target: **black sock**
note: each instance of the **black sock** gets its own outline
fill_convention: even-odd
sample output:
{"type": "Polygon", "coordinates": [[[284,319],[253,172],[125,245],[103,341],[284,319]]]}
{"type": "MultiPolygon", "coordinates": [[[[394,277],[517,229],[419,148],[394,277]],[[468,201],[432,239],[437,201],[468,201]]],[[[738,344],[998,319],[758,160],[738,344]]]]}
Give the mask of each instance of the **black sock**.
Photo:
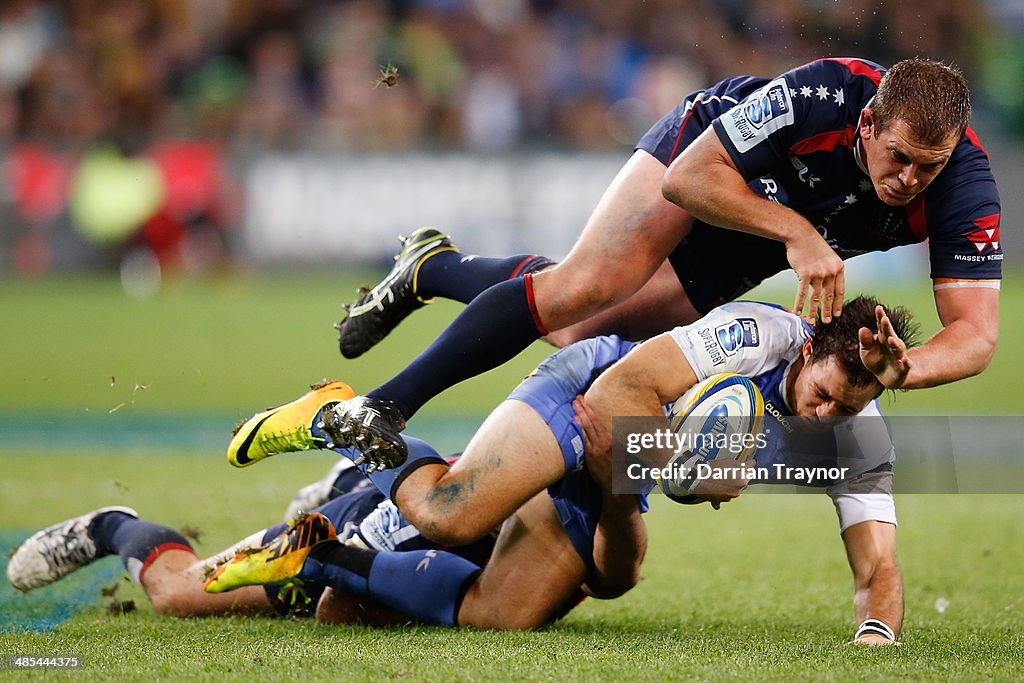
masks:
{"type": "Polygon", "coordinates": [[[504,258],[494,258],[466,255],[452,251],[445,251],[430,257],[421,265],[417,277],[416,292],[423,299],[440,297],[467,303],[493,285],[546,267],[554,262],[542,256],[532,255],[520,255],[504,258]]]}
{"type": "Polygon", "coordinates": [[[545,334],[532,302],[532,277],[524,277],[505,281],[488,289],[470,303],[463,311],[426,350],[394,378],[367,395],[371,397],[393,400],[407,420],[430,399],[453,385],[499,366],[514,357],[533,342],[545,334]]]}

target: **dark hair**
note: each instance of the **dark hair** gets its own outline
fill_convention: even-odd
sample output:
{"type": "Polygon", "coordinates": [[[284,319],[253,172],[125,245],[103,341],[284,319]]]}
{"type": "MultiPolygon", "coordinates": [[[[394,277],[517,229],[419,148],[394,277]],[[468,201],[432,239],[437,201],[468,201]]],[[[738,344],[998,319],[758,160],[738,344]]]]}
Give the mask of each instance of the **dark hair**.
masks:
{"type": "Polygon", "coordinates": [[[965,131],[971,114],[970,94],[967,82],[962,72],[955,67],[927,59],[913,58],[898,62],[883,76],[871,106],[874,113],[874,125],[881,131],[888,129],[896,119],[901,119],[906,122],[922,144],[936,147],[954,134],[959,139],[965,131]]]}
{"type": "Polygon", "coordinates": [[[828,323],[821,322],[820,315],[815,326],[810,363],[832,356],[846,373],[850,383],[857,387],[877,385],[880,393],[883,389],[876,376],[863,365],[860,357],[859,328],[866,327],[874,332],[877,327],[875,311],[878,304],[883,306],[896,334],[909,348],[919,344],[919,326],[906,308],[886,306],[873,297],[861,295],[844,303],[842,315],[834,318],[828,323]]]}

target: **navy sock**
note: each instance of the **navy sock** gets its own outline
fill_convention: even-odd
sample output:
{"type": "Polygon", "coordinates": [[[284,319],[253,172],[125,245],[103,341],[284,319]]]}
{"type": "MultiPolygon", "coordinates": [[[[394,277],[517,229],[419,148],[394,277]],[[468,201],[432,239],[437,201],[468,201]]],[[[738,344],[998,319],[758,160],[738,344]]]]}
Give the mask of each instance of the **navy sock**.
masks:
{"type": "Polygon", "coordinates": [[[401,552],[382,552],[338,544],[325,544],[316,548],[307,559],[298,578],[369,596],[424,623],[451,626],[457,625],[458,611],[466,591],[480,571],[478,566],[454,554],[437,550],[428,550],[401,552]]]}
{"type": "Polygon", "coordinates": [[[527,277],[505,281],[490,288],[471,302],[434,342],[421,355],[390,381],[368,393],[370,397],[392,400],[407,420],[430,399],[453,385],[499,366],[514,357],[546,332],[541,329],[532,304],[532,281],[527,277]]]}
{"type": "Polygon", "coordinates": [[[416,292],[423,299],[440,297],[468,303],[484,291],[497,283],[520,276],[528,272],[533,272],[554,263],[547,258],[536,255],[518,255],[505,258],[494,258],[464,255],[453,251],[444,251],[429,258],[421,265],[417,275],[416,292]]]}
{"type": "Polygon", "coordinates": [[[97,516],[90,525],[89,534],[97,546],[98,555],[119,554],[124,565],[134,582],[141,582],[142,573],[164,551],[174,549],[194,552],[188,541],[180,533],[165,526],[142,520],[117,511],[97,516]]]}
{"type": "MultiPolygon", "coordinates": [[[[362,463],[356,467],[363,475],[367,476],[376,487],[387,497],[393,498],[394,491],[401,482],[416,469],[427,464],[442,464],[447,465],[447,461],[437,453],[435,449],[426,442],[414,437],[402,435],[408,447],[408,457],[403,464],[395,468],[367,473],[369,463],[362,463]]],[[[350,447],[333,447],[332,450],[353,461],[359,458],[361,454],[358,450],[350,447]]],[[[311,431],[315,438],[330,442],[330,437],[317,425],[321,422],[318,415],[312,424],[311,431]]],[[[351,469],[341,474],[350,474],[351,469]]]]}

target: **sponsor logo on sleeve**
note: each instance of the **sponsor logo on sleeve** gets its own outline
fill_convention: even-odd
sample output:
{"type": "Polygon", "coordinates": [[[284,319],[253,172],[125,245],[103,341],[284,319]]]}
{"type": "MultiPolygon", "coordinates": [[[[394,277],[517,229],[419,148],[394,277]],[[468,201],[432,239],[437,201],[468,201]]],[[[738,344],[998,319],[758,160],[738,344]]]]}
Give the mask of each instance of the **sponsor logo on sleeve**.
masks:
{"type": "Polygon", "coordinates": [[[713,366],[721,365],[725,363],[726,357],[723,353],[722,346],[716,341],[715,332],[709,327],[700,329],[697,333],[701,343],[700,345],[713,366]]]}
{"type": "Polygon", "coordinates": [[[721,121],[728,136],[739,152],[747,152],[782,127],[793,124],[795,120],[789,87],[783,77],[771,82],[761,90],[751,95],[745,100],[722,115],[721,121]]]}
{"type": "Polygon", "coordinates": [[[758,327],[756,321],[750,318],[738,318],[715,328],[715,337],[719,346],[727,356],[731,356],[744,347],[750,348],[759,346],[760,338],[758,327]]]}
{"type": "Polygon", "coordinates": [[[974,221],[975,230],[963,234],[973,245],[975,252],[967,254],[955,254],[953,258],[959,261],[979,262],[1003,260],[1003,254],[1000,249],[999,214],[993,214],[974,221]]]}

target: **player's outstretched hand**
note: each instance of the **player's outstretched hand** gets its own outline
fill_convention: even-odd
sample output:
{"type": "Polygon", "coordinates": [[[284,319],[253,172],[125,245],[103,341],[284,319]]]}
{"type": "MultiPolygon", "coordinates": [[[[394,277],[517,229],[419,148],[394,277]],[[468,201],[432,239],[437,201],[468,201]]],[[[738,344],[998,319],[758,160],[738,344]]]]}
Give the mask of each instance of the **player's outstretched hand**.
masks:
{"type": "Polygon", "coordinates": [[[787,259],[799,279],[793,311],[802,317],[807,304],[806,318],[812,322],[820,309],[822,322],[830,322],[833,316],[841,315],[845,291],[844,262],[816,231],[811,231],[786,242],[787,259]]]}
{"type": "Polygon", "coordinates": [[[907,353],[907,347],[903,340],[897,336],[883,306],[876,306],[876,332],[865,327],[859,330],[860,354],[863,365],[876,376],[882,385],[888,389],[897,389],[903,385],[911,368],[911,361],[907,353]]]}
{"type": "Polygon", "coordinates": [[[602,489],[610,492],[612,488],[612,434],[594,414],[583,396],[577,396],[573,402],[576,422],[581,426],[584,435],[585,451],[585,465],[588,471],[602,489]]]}

